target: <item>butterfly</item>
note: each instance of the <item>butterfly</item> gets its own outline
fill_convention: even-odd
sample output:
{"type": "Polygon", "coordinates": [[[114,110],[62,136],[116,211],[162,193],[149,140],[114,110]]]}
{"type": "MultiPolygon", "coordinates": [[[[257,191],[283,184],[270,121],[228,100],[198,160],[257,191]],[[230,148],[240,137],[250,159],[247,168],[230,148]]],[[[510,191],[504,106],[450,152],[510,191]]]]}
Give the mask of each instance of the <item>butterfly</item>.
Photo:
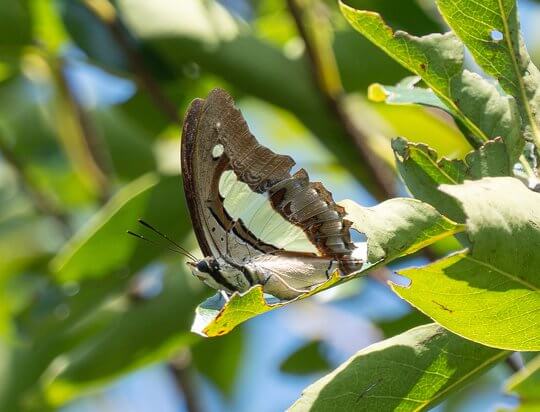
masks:
{"type": "Polygon", "coordinates": [[[335,203],[330,192],[319,182],[311,182],[304,168],[290,174],[295,162],[290,156],[280,155],[261,145],[251,133],[245,120],[228,93],[220,89],[213,89],[205,99],[194,99],[185,115],[181,146],[181,164],[185,195],[195,234],[204,258],[195,262],[188,262],[194,275],[211,287],[229,294],[246,291],[256,285],[262,285],[263,291],[280,299],[292,299],[326,281],[337,269],[342,276],[361,269],[362,261],[351,257],[355,249],[350,232],[351,222],[345,219],[345,209],[335,203]]]}

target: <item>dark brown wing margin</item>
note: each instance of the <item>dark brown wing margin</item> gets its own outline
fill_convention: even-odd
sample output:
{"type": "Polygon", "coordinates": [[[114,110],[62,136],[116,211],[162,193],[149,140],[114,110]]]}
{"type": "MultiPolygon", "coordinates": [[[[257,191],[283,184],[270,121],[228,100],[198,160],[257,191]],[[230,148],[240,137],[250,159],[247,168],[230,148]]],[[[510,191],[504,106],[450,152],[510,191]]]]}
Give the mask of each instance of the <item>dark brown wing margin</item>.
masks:
{"type": "Polygon", "coordinates": [[[192,221],[193,228],[201,250],[204,256],[211,256],[212,253],[209,244],[207,243],[203,228],[203,222],[200,221],[200,215],[197,209],[198,200],[196,198],[197,192],[195,185],[194,169],[192,162],[194,158],[193,154],[198,128],[198,123],[203,109],[204,103],[204,99],[195,99],[191,104],[185,116],[182,133],[181,150],[181,167],[183,182],[185,196],[192,221]]]}

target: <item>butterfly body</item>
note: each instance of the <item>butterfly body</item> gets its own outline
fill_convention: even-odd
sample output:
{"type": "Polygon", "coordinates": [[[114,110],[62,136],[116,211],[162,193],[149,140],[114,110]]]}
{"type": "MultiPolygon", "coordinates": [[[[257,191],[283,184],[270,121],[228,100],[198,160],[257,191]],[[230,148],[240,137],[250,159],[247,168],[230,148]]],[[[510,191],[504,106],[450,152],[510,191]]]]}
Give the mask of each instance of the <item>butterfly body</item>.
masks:
{"type": "Polygon", "coordinates": [[[205,258],[192,266],[193,273],[210,286],[231,293],[236,291],[243,292],[260,283],[264,291],[282,299],[291,299],[325,281],[337,269],[344,275],[361,268],[361,262],[351,257],[355,248],[350,238],[350,222],[344,219],[345,212],[343,208],[335,204],[330,193],[319,182],[310,182],[307,173],[302,169],[291,175],[294,160],[290,157],[276,154],[258,143],[229,95],[222,90],[216,89],[204,100],[196,99],[189,108],[184,122],[181,159],[185,193],[197,239],[205,258]]]}
{"type": "Polygon", "coordinates": [[[211,288],[224,290],[229,293],[246,291],[253,286],[260,284],[266,293],[285,299],[291,299],[302,293],[308,292],[313,286],[324,282],[330,278],[334,272],[340,268],[337,260],[314,256],[305,256],[294,254],[286,254],[278,256],[268,255],[259,255],[252,260],[241,265],[234,266],[222,258],[208,257],[191,266],[194,274],[211,288]]]}

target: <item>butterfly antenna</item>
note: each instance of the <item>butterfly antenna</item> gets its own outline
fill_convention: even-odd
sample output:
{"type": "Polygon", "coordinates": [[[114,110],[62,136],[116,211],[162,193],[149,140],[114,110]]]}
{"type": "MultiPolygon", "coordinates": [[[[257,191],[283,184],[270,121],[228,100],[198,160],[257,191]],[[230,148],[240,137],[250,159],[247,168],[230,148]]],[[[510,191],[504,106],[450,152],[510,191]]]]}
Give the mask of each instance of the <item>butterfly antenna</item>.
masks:
{"type": "Polygon", "coordinates": [[[186,249],[171,239],[166,235],[148,223],[141,219],[138,219],[138,222],[158,235],[180,250],[184,252],[187,256],[191,258],[192,260],[197,261],[196,257],[190,252],[186,249]]]}
{"type": "MultiPolygon", "coordinates": [[[[128,230],[127,233],[130,235],[139,239],[147,242],[155,246],[161,247],[164,246],[158,243],[141,235],[128,230]]],[[[165,246],[165,248],[173,252],[180,254],[189,258],[189,259],[193,259],[192,256],[187,255],[184,251],[165,246]]]]}

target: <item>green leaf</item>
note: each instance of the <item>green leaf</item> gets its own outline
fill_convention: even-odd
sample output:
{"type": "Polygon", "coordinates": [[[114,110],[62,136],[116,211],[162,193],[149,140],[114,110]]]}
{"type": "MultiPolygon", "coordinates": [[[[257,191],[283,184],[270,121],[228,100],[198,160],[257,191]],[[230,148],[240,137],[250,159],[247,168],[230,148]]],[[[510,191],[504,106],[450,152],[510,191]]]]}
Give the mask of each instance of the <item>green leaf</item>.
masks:
{"type": "Polygon", "coordinates": [[[435,19],[433,14],[430,9],[414,0],[401,0],[397,8],[395,3],[390,1],[370,0],[346,0],[347,4],[352,7],[372,10],[386,17],[392,23],[403,29],[409,28],[421,33],[431,33],[440,30],[440,23],[435,19]]]}
{"type": "Polygon", "coordinates": [[[513,100],[500,94],[497,88],[479,76],[464,69],[464,49],[462,44],[453,33],[427,35],[422,37],[416,37],[402,31],[393,32],[377,13],[354,9],[341,2],[341,10],[345,17],[354,28],[378,46],[405,67],[422,78],[425,83],[446,106],[453,116],[469,130],[476,139],[476,146],[501,135],[509,149],[510,160],[515,161],[519,155],[516,150],[516,142],[519,138],[519,121],[513,100]]]}
{"type": "Polygon", "coordinates": [[[115,41],[113,34],[103,26],[95,15],[85,6],[83,2],[77,1],[61,0],[57,2],[60,15],[64,22],[65,28],[71,37],[90,59],[97,62],[115,72],[126,70],[129,66],[126,54],[121,49],[115,41]],[[105,43],[108,47],[102,47],[105,43]]]}
{"type": "Polygon", "coordinates": [[[367,272],[375,266],[414,252],[423,247],[463,230],[463,226],[456,224],[438,213],[435,209],[414,199],[393,199],[373,208],[364,208],[349,200],[342,202],[355,229],[365,234],[368,240],[368,258],[361,270],[351,276],[341,277],[337,272],[326,282],[290,301],[280,301],[274,298],[266,299],[260,285],[255,286],[243,294],[234,293],[226,303],[219,293],[198,306],[192,328],[193,332],[210,337],[225,334],[241,323],[255,316],[308,297],[367,272]]]}
{"type": "MultiPolygon", "coordinates": [[[[21,162],[32,183],[51,200],[55,207],[62,210],[88,203],[92,198],[89,188],[73,166],[59,143],[58,129],[65,126],[52,112],[51,99],[27,99],[28,94],[50,96],[50,90],[41,82],[35,82],[24,76],[18,76],[0,84],[0,105],[3,109],[0,114],[1,128],[1,138],[5,144],[21,162]]],[[[27,63],[28,67],[33,70],[43,70],[42,61],[29,56],[27,63]]]]}
{"type": "MultiPolygon", "coordinates": [[[[487,0],[480,3],[467,0],[437,0],[442,15],[455,32],[467,46],[478,64],[489,74],[497,79],[504,90],[517,100],[521,116],[524,135],[540,146],[540,119],[537,114],[540,109],[540,72],[531,60],[520,33],[520,27],[518,17],[518,8],[515,0],[487,0]]],[[[524,147],[521,139],[517,139],[508,147],[514,147],[516,152],[524,147]]]]}
{"type": "Polygon", "coordinates": [[[304,299],[333,286],[339,282],[349,280],[350,278],[340,276],[336,271],[329,280],[319,285],[312,290],[301,295],[289,301],[281,301],[272,297],[266,298],[262,290],[262,285],[256,285],[243,294],[235,292],[226,303],[221,294],[217,294],[208,299],[197,307],[194,321],[192,327],[192,332],[208,337],[220,336],[228,333],[238,325],[258,315],[294,302],[304,299]]]}
{"type": "Polygon", "coordinates": [[[455,223],[439,213],[431,206],[416,199],[396,198],[384,202],[372,208],[364,208],[349,199],[340,203],[347,211],[347,218],[353,222],[353,228],[360,232],[365,234],[368,240],[368,262],[390,261],[415,252],[439,240],[464,230],[464,226],[455,223]]]}
{"type": "Polygon", "coordinates": [[[477,150],[469,153],[464,161],[456,159],[451,160],[444,158],[438,159],[437,153],[426,145],[410,143],[398,137],[391,143],[396,156],[397,167],[409,190],[414,197],[430,204],[446,216],[458,222],[464,222],[465,218],[460,206],[454,198],[439,190],[439,186],[443,184],[453,185],[462,183],[466,179],[478,179],[482,177],[511,175],[511,169],[507,159],[505,146],[499,138],[485,144],[477,150]]]}
{"type": "Polygon", "coordinates": [[[162,252],[164,248],[150,247],[125,233],[129,229],[140,232],[141,227],[137,227],[137,219],[142,218],[159,228],[167,228],[167,235],[173,239],[180,239],[190,231],[189,223],[184,217],[187,212],[182,191],[180,176],[162,177],[152,174],[143,176],[124,187],[70,240],[51,262],[51,267],[58,279],[64,282],[74,280],[103,277],[119,271],[127,274],[131,274],[162,252]],[[110,245],[114,245],[114,253],[111,253],[110,245]]]}
{"type": "Polygon", "coordinates": [[[381,329],[385,338],[389,338],[407,331],[408,330],[418,326],[426,324],[431,322],[430,318],[425,315],[421,312],[413,308],[410,312],[396,319],[384,320],[376,322],[377,327],[381,329]]]}
{"type": "Polygon", "coordinates": [[[404,105],[411,104],[417,104],[425,106],[438,108],[452,114],[444,103],[437,96],[432,90],[415,86],[421,78],[417,76],[412,76],[404,79],[394,86],[387,86],[377,83],[371,84],[368,90],[368,98],[375,102],[384,102],[388,104],[404,105]]]}
{"type": "Polygon", "coordinates": [[[424,267],[403,270],[399,272],[411,280],[410,287],[391,286],[396,293],[446,328],[464,337],[489,346],[520,351],[540,350],[540,278],[537,271],[540,266],[540,255],[531,252],[540,248],[540,195],[526,188],[519,180],[512,178],[486,178],[479,181],[466,181],[463,185],[442,186],[442,190],[454,197],[460,202],[467,217],[468,232],[472,245],[471,250],[452,255],[424,267]]]}
{"type": "Polygon", "coordinates": [[[32,31],[29,2],[25,1],[10,2],[2,2],[0,9],[0,48],[5,53],[6,51],[11,52],[31,43],[32,39],[32,31]]]}
{"type": "Polygon", "coordinates": [[[99,110],[94,113],[97,127],[108,147],[108,149],[115,172],[121,178],[131,180],[156,169],[156,163],[150,142],[151,142],[151,136],[130,118],[120,111],[118,107],[109,107],[104,110],[99,110]]]}
{"type": "Polygon", "coordinates": [[[540,355],[537,355],[534,359],[527,363],[524,368],[510,377],[506,384],[506,391],[509,392],[515,393],[519,396],[521,403],[520,407],[516,410],[517,412],[534,411],[540,410],[540,391],[538,390],[540,387],[540,355]]]}
{"type": "Polygon", "coordinates": [[[298,375],[310,374],[324,372],[328,371],[331,367],[329,362],[322,352],[322,341],[316,340],[307,343],[296,350],[292,353],[281,363],[280,368],[281,372],[298,375]]]}
{"type": "Polygon", "coordinates": [[[359,411],[388,411],[392,410],[409,411],[425,410],[441,402],[445,397],[458,390],[478,375],[486,371],[507,355],[506,352],[482,346],[466,340],[447,331],[435,324],[429,324],[412,329],[402,334],[372,345],[360,351],[335,370],[304,390],[301,397],[289,410],[293,412],[302,411],[354,410],[359,411]]]}

